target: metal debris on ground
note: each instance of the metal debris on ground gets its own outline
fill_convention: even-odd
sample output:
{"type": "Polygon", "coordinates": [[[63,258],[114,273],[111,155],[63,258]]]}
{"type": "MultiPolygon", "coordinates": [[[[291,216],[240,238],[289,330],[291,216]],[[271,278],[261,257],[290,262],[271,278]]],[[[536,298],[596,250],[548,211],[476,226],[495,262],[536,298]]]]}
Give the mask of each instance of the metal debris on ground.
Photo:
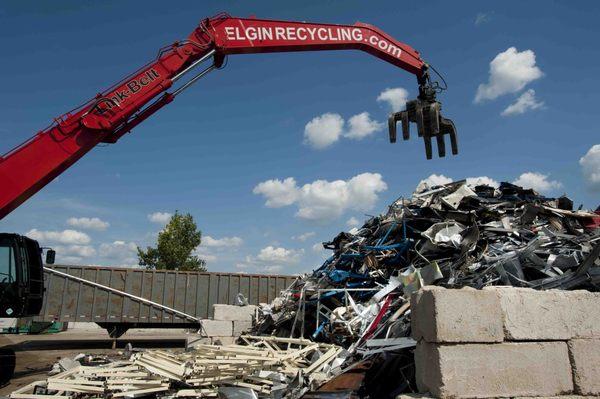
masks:
{"type": "Polygon", "coordinates": [[[345,347],[350,354],[347,363],[368,359],[375,365],[364,380],[370,397],[394,397],[397,393],[415,391],[412,349],[416,344],[410,337],[410,294],[425,285],[438,285],[450,288],[472,287],[477,288],[493,285],[507,285],[540,289],[586,289],[597,292],[600,282],[600,208],[593,212],[573,209],[573,202],[567,197],[547,198],[534,191],[508,183],[501,183],[498,188],[485,185],[471,186],[464,180],[433,188],[422,182],[410,199],[401,198],[391,204],[385,214],[369,218],[362,227],[341,233],[322,245],[334,253],[318,270],[299,279],[270,304],[262,306],[255,333],[294,337],[309,337],[317,342],[327,342],[345,347]]]}
{"type": "Polygon", "coordinates": [[[66,361],[62,358],[60,365],[68,363],[64,372],[52,375],[45,381],[36,381],[12,393],[10,399],[56,399],[104,397],[138,397],[151,395],[166,398],[180,397],[261,398],[298,398],[311,389],[315,389],[333,376],[339,374],[347,352],[339,346],[314,342],[307,339],[247,336],[240,336],[240,345],[217,346],[213,345],[197,345],[193,351],[176,353],[171,351],[155,350],[142,351],[134,354],[127,360],[119,360],[96,366],[84,366],[75,360],[66,361]]]}

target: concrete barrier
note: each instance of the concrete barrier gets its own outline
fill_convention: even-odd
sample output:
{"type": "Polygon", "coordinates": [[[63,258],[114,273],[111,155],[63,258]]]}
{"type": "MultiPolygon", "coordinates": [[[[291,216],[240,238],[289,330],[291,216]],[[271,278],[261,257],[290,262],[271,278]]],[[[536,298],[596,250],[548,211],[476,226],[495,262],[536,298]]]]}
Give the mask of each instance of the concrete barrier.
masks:
{"type": "Polygon", "coordinates": [[[249,330],[252,326],[257,307],[253,305],[242,306],[215,304],[213,308],[214,319],[205,319],[201,320],[202,327],[199,334],[187,338],[187,347],[192,347],[209,343],[220,345],[226,345],[234,343],[237,338],[245,331],[249,330]]]}
{"type": "Polygon", "coordinates": [[[253,319],[256,312],[257,306],[253,305],[241,306],[220,304],[213,305],[214,314],[213,319],[216,320],[243,321],[251,322],[253,319]]]}
{"type": "Polygon", "coordinates": [[[543,342],[480,344],[463,344],[445,345],[423,342],[418,345],[415,355],[418,388],[422,391],[428,391],[436,397],[462,397],[466,398],[487,397],[538,396],[553,396],[573,392],[573,384],[567,344],[563,342],[543,342]]]}
{"type": "Polygon", "coordinates": [[[413,295],[411,307],[412,311],[411,326],[413,338],[417,340],[422,339],[427,342],[446,343],[471,342],[502,342],[504,336],[500,303],[498,296],[495,292],[478,290],[467,288],[459,290],[449,290],[435,286],[426,286],[413,295]]]}
{"type": "Polygon", "coordinates": [[[415,353],[416,377],[419,390],[427,395],[444,398],[547,397],[575,395],[600,395],[600,294],[583,291],[542,291],[503,287],[492,287],[481,290],[468,289],[452,290],[439,287],[425,287],[411,296],[412,337],[418,341],[415,353]]]}
{"type": "Polygon", "coordinates": [[[586,291],[562,291],[558,290],[540,291],[524,288],[488,288],[483,291],[496,292],[500,298],[506,339],[522,341],[527,340],[568,340],[574,338],[600,338],[600,294],[586,291]]]}
{"type": "Polygon", "coordinates": [[[233,321],[216,320],[208,319],[202,319],[201,322],[201,334],[206,337],[219,336],[233,336],[233,321]]]}
{"type": "Polygon", "coordinates": [[[575,339],[568,342],[569,351],[573,372],[573,377],[576,393],[583,395],[600,395],[600,340],[596,339],[575,339]]]}

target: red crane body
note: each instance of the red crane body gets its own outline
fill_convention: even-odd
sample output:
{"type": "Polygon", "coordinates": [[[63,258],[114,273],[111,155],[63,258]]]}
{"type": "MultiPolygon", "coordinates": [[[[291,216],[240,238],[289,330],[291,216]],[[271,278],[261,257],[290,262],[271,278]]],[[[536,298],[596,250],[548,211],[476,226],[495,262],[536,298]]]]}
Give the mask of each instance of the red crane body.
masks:
{"type": "MultiPolygon", "coordinates": [[[[426,97],[428,85],[427,66],[417,51],[405,44],[397,41],[375,27],[366,24],[344,25],[320,24],[230,17],[224,13],[202,21],[186,40],[162,49],[156,59],[80,107],[56,118],[52,126],[44,130],[0,158],[0,220],[60,174],[99,143],[115,143],[118,139],[171,101],[183,90],[210,71],[221,66],[225,56],[232,54],[355,49],[364,51],[416,75],[419,83],[420,99],[426,97]],[[178,80],[197,65],[212,57],[214,63],[172,93],[166,92],[178,80]]],[[[424,134],[425,141],[438,134],[438,148],[441,135],[445,133],[442,128],[432,133],[421,129],[422,119],[418,135],[424,134]]],[[[420,124],[414,113],[406,116],[407,120],[420,124]]],[[[395,121],[402,119],[397,113],[394,120],[394,142],[395,138],[395,121]]]]}

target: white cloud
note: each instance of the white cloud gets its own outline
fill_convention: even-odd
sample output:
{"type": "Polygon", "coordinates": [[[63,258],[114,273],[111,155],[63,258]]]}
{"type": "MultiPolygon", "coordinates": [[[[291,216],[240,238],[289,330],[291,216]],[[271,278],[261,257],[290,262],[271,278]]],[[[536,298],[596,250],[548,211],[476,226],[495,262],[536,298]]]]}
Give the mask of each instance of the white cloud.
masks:
{"type": "Polygon", "coordinates": [[[403,109],[408,99],[409,94],[407,90],[403,88],[399,87],[397,88],[388,88],[381,92],[377,98],[377,102],[384,102],[388,103],[391,108],[392,112],[397,112],[403,109]]]}
{"type": "Polygon", "coordinates": [[[281,273],[282,269],[283,271],[283,266],[279,265],[269,265],[262,267],[261,271],[262,270],[265,273],[270,274],[274,274],[281,273]]]}
{"type": "Polygon", "coordinates": [[[91,257],[96,255],[96,251],[94,247],[87,245],[72,245],[68,246],[55,246],[53,249],[57,251],[57,254],[63,254],[66,256],[70,255],[71,256],[75,256],[85,258],[91,257]]]}
{"type": "Polygon", "coordinates": [[[468,177],[466,180],[467,185],[471,186],[486,185],[496,188],[500,186],[499,182],[487,176],[480,176],[478,177],[468,177]]]}
{"type": "Polygon", "coordinates": [[[387,185],[383,180],[381,175],[377,173],[365,173],[355,176],[348,180],[338,180],[334,181],[318,180],[298,187],[293,178],[288,178],[283,181],[276,179],[261,183],[254,188],[253,193],[263,195],[266,199],[265,206],[274,207],[296,204],[298,208],[297,216],[304,219],[313,220],[331,220],[337,218],[349,209],[365,211],[373,208],[378,198],[378,193],[387,190],[387,185]]]}
{"type": "Polygon", "coordinates": [[[339,114],[331,113],[327,113],[316,117],[306,124],[304,131],[305,142],[314,148],[319,149],[325,148],[338,141],[343,132],[344,124],[344,120],[339,114]]]}
{"type": "Polygon", "coordinates": [[[483,24],[489,22],[490,18],[490,14],[489,13],[485,13],[481,12],[477,14],[475,19],[474,22],[476,26],[482,25],[483,24]]]}
{"type": "Polygon", "coordinates": [[[68,251],[79,256],[87,258],[87,257],[91,257],[96,255],[96,249],[91,246],[69,246],[68,251]]]}
{"type": "Polygon", "coordinates": [[[255,194],[261,194],[267,198],[265,205],[268,207],[276,208],[290,205],[297,201],[299,195],[299,191],[295,179],[291,177],[284,180],[274,179],[269,180],[260,183],[254,187],[253,192],[255,194]]]}
{"type": "Polygon", "coordinates": [[[347,181],[339,180],[330,182],[323,180],[317,180],[312,183],[304,185],[301,189],[301,193],[297,215],[301,218],[312,220],[327,219],[337,218],[349,209],[365,211],[373,208],[378,198],[378,193],[387,190],[387,185],[380,174],[376,173],[363,173],[353,177],[347,181]]]}
{"type": "Polygon", "coordinates": [[[154,222],[152,223],[164,224],[168,223],[170,219],[172,216],[172,214],[167,212],[155,212],[153,213],[148,215],[147,217],[149,221],[154,222]]]}
{"type": "Polygon", "coordinates": [[[67,224],[73,227],[92,230],[103,231],[107,229],[110,225],[109,223],[104,221],[99,218],[95,217],[91,218],[85,217],[78,218],[72,217],[67,220],[67,224]]]}
{"type": "Polygon", "coordinates": [[[261,272],[268,273],[278,273],[286,266],[298,265],[304,252],[303,250],[286,249],[286,248],[269,245],[268,247],[262,248],[256,256],[246,256],[244,261],[236,263],[236,268],[241,269],[247,269],[251,267],[261,272]]]}
{"type": "Polygon", "coordinates": [[[520,176],[512,183],[525,188],[531,188],[541,193],[547,193],[553,190],[558,189],[562,187],[562,183],[558,181],[552,180],[548,180],[548,178],[550,176],[535,172],[527,172],[520,175],[520,176]]]}
{"type": "Polygon", "coordinates": [[[529,83],[543,76],[542,72],[536,65],[536,58],[535,53],[531,50],[525,50],[520,52],[514,47],[510,47],[505,51],[500,53],[490,62],[489,79],[487,83],[481,84],[478,87],[475,98],[475,102],[479,103],[486,100],[492,100],[502,95],[510,93],[515,93],[521,90],[529,83]]]}
{"type": "Polygon", "coordinates": [[[137,250],[137,245],[133,242],[127,242],[118,240],[111,243],[104,243],[99,246],[99,255],[104,258],[109,259],[118,263],[118,265],[138,265],[137,250]]]}
{"type": "Polygon", "coordinates": [[[268,246],[261,249],[257,256],[256,255],[256,260],[265,264],[297,264],[300,259],[301,251],[297,251],[292,249],[288,249],[281,247],[268,246]]]}
{"type": "Polygon", "coordinates": [[[80,264],[84,260],[80,257],[76,256],[59,256],[57,253],[57,259],[59,259],[61,264],[62,263],[63,263],[67,265],[75,265],[80,264]]]}
{"type": "Polygon", "coordinates": [[[359,225],[360,223],[360,221],[355,217],[351,217],[346,221],[346,225],[349,227],[355,227],[359,225]]]}
{"type": "Polygon", "coordinates": [[[292,239],[299,241],[304,242],[309,238],[315,236],[315,232],[306,232],[308,233],[304,233],[297,236],[292,236],[292,239]]]}
{"type": "Polygon", "coordinates": [[[196,256],[197,256],[201,259],[206,261],[207,263],[211,262],[215,262],[217,260],[217,256],[206,249],[207,248],[198,247],[191,253],[196,256]]]}
{"type": "Polygon", "coordinates": [[[321,253],[325,251],[325,248],[324,248],[322,243],[315,243],[311,248],[313,252],[317,253],[321,253]]]}
{"type": "Polygon", "coordinates": [[[600,191],[600,144],[596,144],[591,147],[588,151],[579,161],[585,179],[590,188],[595,191],[600,191]]]}
{"type": "Polygon", "coordinates": [[[327,113],[316,117],[306,124],[304,132],[305,143],[316,149],[323,149],[338,141],[342,137],[355,140],[360,140],[382,129],[384,125],[371,118],[369,112],[362,112],[362,113],[354,115],[348,120],[349,130],[344,130],[345,122],[341,115],[332,113],[327,113]]]}
{"type": "Polygon", "coordinates": [[[383,128],[383,124],[371,119],[369,112],[363,112],[353,116],[348,120],[349,131],[343,135],[348,138],[353,139],[359,140],[369,136],[383,128]]]}
{"type": "Polygon", "coordinates": [[[538,101],[535,96],[535,92],[533,89],[529,89],[522,94],[516,101],[508,106],[501,114],[503,116],[510,116],[522,114],[530,110],[540,109],[544,107],[544,101],[538,101]]]}
{"type": "Polygon", "coordinates": [[[439,175],[433,174],[426,178],[420,181],[415,190],[416,193],[426,191],[436,186],[444,185],[453,182],[453,179],[445,176],[441,174],[439,175]]]}
{"type": "Polygon", "coordinates": [[[209,247],[240,247],[243,243],[243,239],[239,237],[235,236],[231,237],[224,237],[217,239],[207,235],[202,237],[202,246],[209,247]]]}
{"type": "Polygon", "coordinates": [[[82,245],[89,244],[91,241],[90,237],[85,233],[74,230],[68,229],[61,231],[41,231],[36,229],[32,229],[25,234],[27,236],[44,244],[53,244],[51,243],[65,244],[82,245]]]}

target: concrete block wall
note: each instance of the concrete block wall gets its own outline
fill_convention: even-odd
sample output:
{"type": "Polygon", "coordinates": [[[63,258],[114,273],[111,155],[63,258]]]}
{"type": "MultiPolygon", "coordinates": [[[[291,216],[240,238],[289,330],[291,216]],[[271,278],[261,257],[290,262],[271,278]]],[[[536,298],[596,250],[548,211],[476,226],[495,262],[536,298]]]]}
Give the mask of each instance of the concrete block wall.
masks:
{"type": "Polygon", "coordinates": [[[188,346],[192,346],[195,344],[207,344],[226,345],[234,343],[237,338],[243,333],[251,328],[257,309],[255,305],[240,306],[219,304],[213,305],[213,319],[205,319],[201,320],[202,328],[199,336],[188,338],[188,346]]]}
{"type": "Polygon", "coordinates": [[[411,319],[413,338],[418,341],[415,353],[416,376],[418,389],[438,398],[544,397],[565,396],[600,396],[600,294],[583,291],[538,291],[524,288],[490,287],[480,290],[469,288],[455,290],[432,286],[414,293],[411,298],[411,319]]]}

